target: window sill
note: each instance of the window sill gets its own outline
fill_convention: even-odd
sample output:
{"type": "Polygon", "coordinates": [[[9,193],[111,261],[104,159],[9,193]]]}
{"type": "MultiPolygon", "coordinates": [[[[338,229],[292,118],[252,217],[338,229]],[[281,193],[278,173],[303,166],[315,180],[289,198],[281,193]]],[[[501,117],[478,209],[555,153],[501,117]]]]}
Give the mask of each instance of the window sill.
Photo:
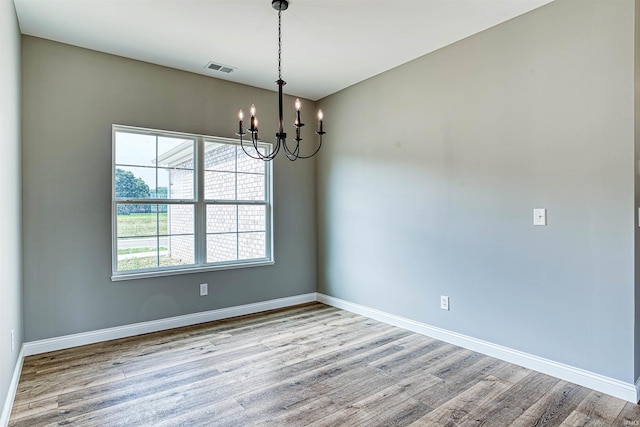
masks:
{"type": "Polygon", "coordinates": [[[236,269],[255,267],[266,266],[275,264],[275,261],[271,260],[260,261],[223,265],[196,267],[191,267],[180,269],[165,270],[119,274],[110,276],[112,281],[120,281],[169,276],[215,271],[223,270],[236,269]]]}

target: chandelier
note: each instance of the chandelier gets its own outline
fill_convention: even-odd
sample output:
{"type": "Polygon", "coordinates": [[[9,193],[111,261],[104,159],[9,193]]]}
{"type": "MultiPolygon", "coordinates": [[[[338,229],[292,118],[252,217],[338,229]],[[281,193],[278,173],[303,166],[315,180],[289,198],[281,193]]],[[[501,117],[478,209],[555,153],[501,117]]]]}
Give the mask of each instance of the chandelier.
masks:
{"type": "Polygon", "coordinates": [[[315,151],[308,155],[302,155],[300,149],[300,142],[302,139],[299,132],[304,125],[301,120],[301,101],[296,98],[295,105],[295,117],[294,121],[295,133],[295,145],[293,148],[288,146],[286,140],[287,135],[284,131],[283,106],[283,86],[287,83],[282,79],[281,62],[281,52],[282,48],[281,33],[281,13],[288,8],[288,0],[272,0],[272,7],[278,11],[278,79],[275,83],[278,85],[279,117],[278,133],[276,133],[276,141],[275,146],[271,152],[263,154],[259,149],[258,122],[255,105],[252,104],[250,108],[250,127],[246,130],[250,133],[251,139],[251,144],[254,154],[249,153],[245,144],[250,145],[243,137],[248,134],[245,131],[243,122],[244,116],[242,109],[239,112],[239,131],[235,134],[240,137],[240,144],[245,154],[255,159],[269,161],[275,158],[282,147],[288,159],[292,161],[299,159],[306,159],[312,157],[319,152],[322,144],[322,137],[326,132],[323,131],[323,114],[322,110],[318,110],[318,120],[315,134],[319,136],[319,142],[315,151]]]}

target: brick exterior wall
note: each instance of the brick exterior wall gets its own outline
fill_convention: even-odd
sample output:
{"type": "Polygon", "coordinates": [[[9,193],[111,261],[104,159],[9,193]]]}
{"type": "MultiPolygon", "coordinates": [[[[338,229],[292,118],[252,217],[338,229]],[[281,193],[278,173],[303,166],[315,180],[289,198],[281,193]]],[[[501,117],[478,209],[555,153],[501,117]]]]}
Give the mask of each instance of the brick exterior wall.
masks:
{"type": "MultiPolygon", "coordinates": [[[[166,261],[168,265],[174,265],[178,264],[185,265],[195,263],[195,239],[194,235],[195,231],[194,224],[195,218],[194,205],[168,205],[167,210],[168,232],[167,243],[169,259],[166,261]]],[[[168,174],[168,197],[172,199],[189,199],[193,197],[194,193],[194,170],[193,157],[170,168],[165,168],[158,171],[162,173],[168,174]]]]}
{"type": "Polygon", "coordinates": [[[167,213],[168,229],[168,253],[173,262],[177,262],[180,264],[191,264],[195,263],[195,249],[194,226],[195,213],[193,205],[168,205],[167,213]]]}
{"type": "MultiPolygon", "coordinates": [[[[208,263],[261,258],[266,257],[266,207],[262,205],[234,205],[212,204],[206,206],[206,242],[208,263]]],[[[265,200],[264,174],[266,165],[260,160],[255,160],[245,155],[241,149],[232,145],[207,143],[205,151],[205,199],[228,200],[265,200]]],[[[169,254],[172,259],[178,259],[183,263],[194,263],[194,217],[193,206],[183,206],[169,205],[168,212],[169,254]],[[189,234],[189,236],[174,236],[177,234],[189,234]]],[[[191,160],[174,166],[169,175],[171,198],[190,198],[193,193],[193,173],[191,169],[193,164],[191,160]]]]}

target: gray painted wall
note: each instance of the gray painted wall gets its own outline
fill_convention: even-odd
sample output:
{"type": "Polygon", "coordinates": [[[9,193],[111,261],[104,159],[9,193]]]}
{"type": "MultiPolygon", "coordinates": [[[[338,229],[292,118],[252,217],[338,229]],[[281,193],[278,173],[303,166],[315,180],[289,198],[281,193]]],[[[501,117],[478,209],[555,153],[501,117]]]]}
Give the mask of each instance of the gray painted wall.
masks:
{"type": "Polygon", "coordinates": [[[634,381],[634,144],[634,1],[558,1],[344,90],[321,100],[330,132],[318,162],[318,280],[319,292],[628,382],[634,381]],[[548,209],[548,227],[532,226],[532,208],[548,209]],[[439,310],[439,295],[451,296],[451,312],[439,310]]]}
{"type": "Polygon", "coordinates": [[[13,373],[16,365],[23,334],[22,295],[21,199],[20,155],[20,35],[13,2],[9,0],[0,0],[0,181],[2,185],[2,209],[0,209],[0,393],[0,405],[4,405],[13,373]],[[15,330],[15,349],[11,351],[11,330],[15,330]]]}
{"type": "MultiPolygon", "coordinates": [[[[294,163],[280,159],[274,164],[274,223],[276,264],[272,266],[117,282],[110,281],[111,267],[111,127],[112,123],[228,137],[234,137],[237,125],[237,110],[254,102],[259,107],[261,136],[275,135],[277,120],[277,95],[272,92],[26,36],[23,40],[23,123],[24,248],[28,260],[24,272],[25,341],[30,341],[313,292],[316,288],[315,160],[294,163]],[[209,297],[199,297],[198,284],[209,283],[209,297]]],[[[293,117],[293,98],[286,97],[288,117],[293,117]]],[[[302,138],[312,139],[310,125],[302,138]]],[[[303,107],[310,110],[314,103],[305,100],[303,107]]]]}

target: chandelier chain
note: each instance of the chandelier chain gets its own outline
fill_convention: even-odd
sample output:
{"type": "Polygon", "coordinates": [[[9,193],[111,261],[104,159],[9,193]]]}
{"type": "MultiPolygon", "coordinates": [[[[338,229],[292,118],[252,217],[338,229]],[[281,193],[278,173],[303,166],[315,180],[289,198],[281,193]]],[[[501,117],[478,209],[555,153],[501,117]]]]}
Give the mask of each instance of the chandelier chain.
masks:
{"type": "Polygon", "coordinates": [[[281,15],[281,11],[278,11],[278,76],[279,80],[282,80],[281,65],[281,15]]]}

